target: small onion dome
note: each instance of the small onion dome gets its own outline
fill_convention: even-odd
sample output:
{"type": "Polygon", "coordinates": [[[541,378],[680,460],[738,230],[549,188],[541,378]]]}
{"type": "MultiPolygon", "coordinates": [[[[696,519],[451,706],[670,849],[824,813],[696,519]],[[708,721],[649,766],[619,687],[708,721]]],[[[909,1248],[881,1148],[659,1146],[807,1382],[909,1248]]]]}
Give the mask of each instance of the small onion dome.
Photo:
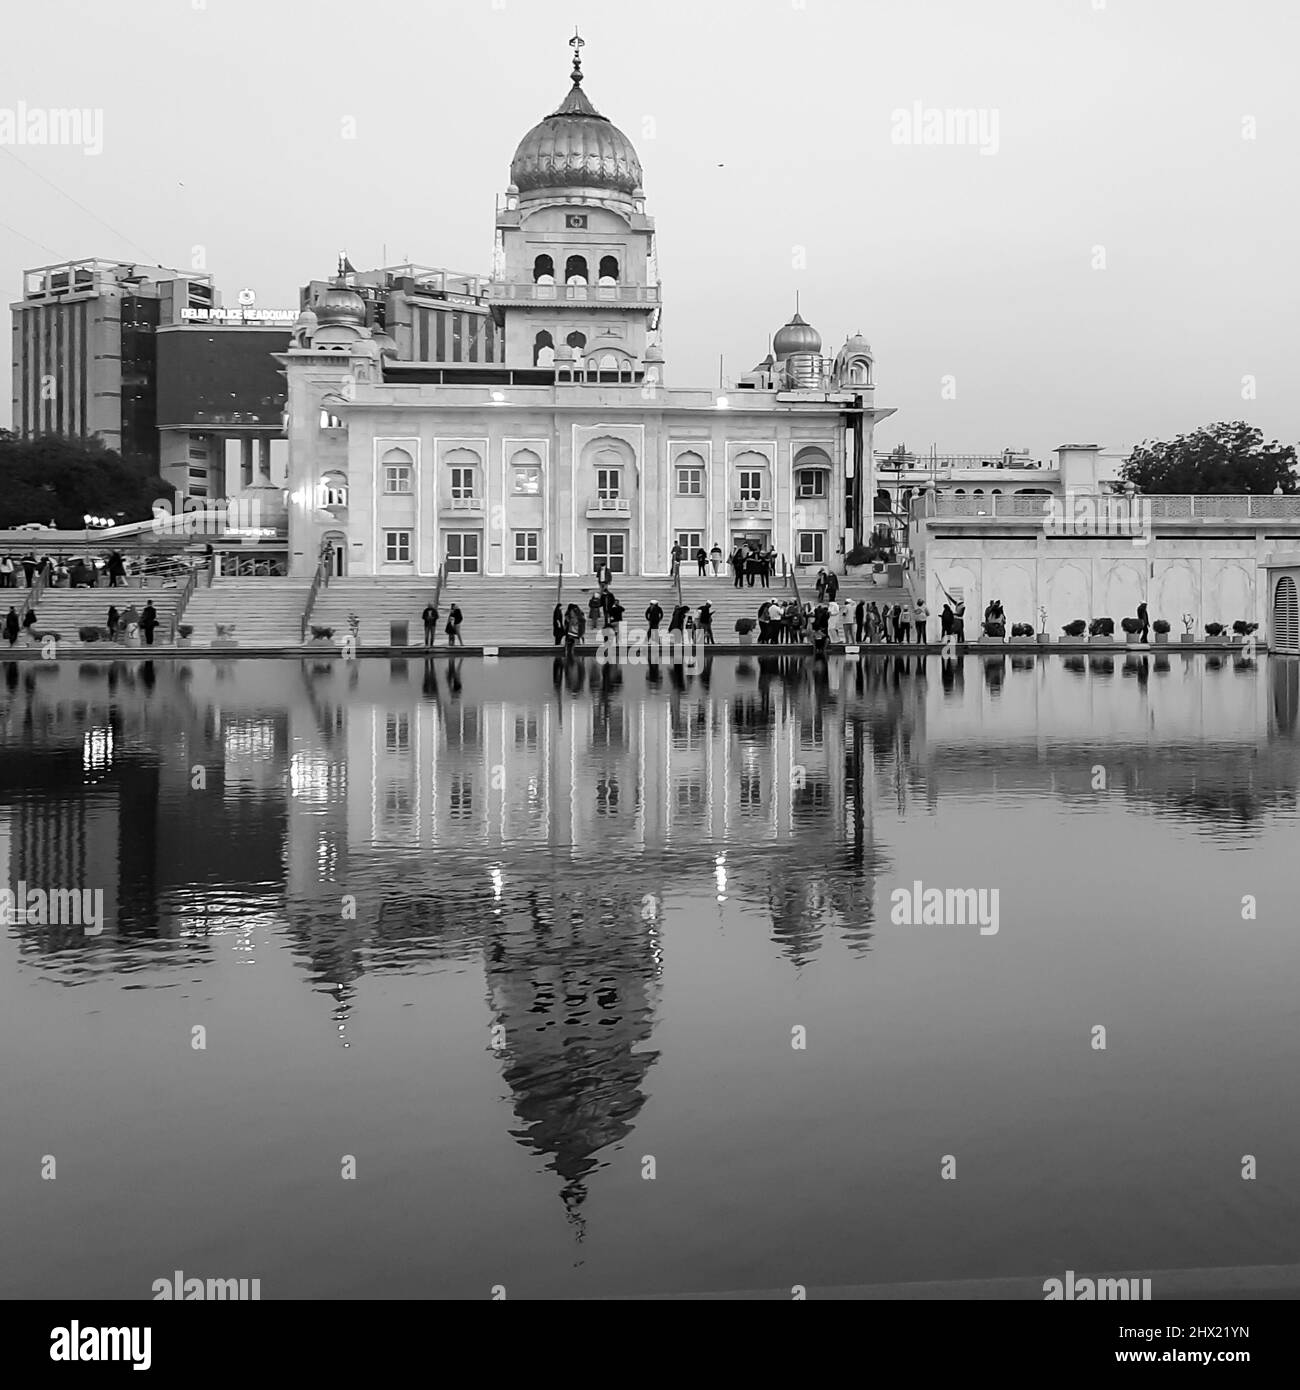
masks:
{"type": "Polygon", "coordinates": [[[302,310],[291,331],[294,338],[299,341],[309,340],[318,327],[318,321],[317,316],[310,306],[305,306],[302,310]]]}
{"type": "Polygon", "coordinates": [[[366,312],[364,300],[358,293],[337,280],[318,298],[313,307],[319,324],[345,324],[364,325],[366,312]]]}
{"type": "Polygon", "coordinates": [[[872,350],[869,344],[860,333],[856,333],[848,338],[840,350],[839,356],[845,360],[856,357],[873,357],[872,350]]]}
{"type": "Polygon", "coordinates": [[[777,332],[773,341],[773,347],[777,360],[782,359],[794,354],[811,353],[820,353],[822,344],[821,336],[796,312],[792,319],[777,332]]]}
{"type": "Polygon", "coordinates": [[[664,360],[664,355],[661,347],[656,343],[651,343],[646,349],[643,360],[648,363],[662,363],[664,360]]]}
{"type": "Polygon", "coordinates": [[[398,348],[394,339],[383,328],[377,327],[371,331],[372,341],[378,346],[381,357],[388,359],[396,359],[398,355],[398,348]]]}

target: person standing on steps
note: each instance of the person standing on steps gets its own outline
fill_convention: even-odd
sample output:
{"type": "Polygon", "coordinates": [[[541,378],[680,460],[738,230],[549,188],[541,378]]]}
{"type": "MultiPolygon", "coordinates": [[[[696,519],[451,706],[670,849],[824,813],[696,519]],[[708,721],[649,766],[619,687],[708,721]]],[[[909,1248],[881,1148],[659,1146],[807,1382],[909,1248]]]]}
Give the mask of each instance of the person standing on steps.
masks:
{"type": "Polygon", "coordinates": [[[658,639],[658,631],[663,615],[663,610],[657,601],[653,599],[645,611],[648,639],[658,639]]]}
{"type": "Polygon", "coordinates": [[[674,579],[678,578],[683,551],[681,545],[675,542],[671,550],[671,566],[670,577],[674,579]]]}
{"type": "Polygon", "coordinates": [[[707,570],[708,554],[702,545],[697,551],[696,556],[699,577],[707,577],[707,570]]]}
{"type": "Polygon", "coordinates": [[[602,563],[598,568],[596,574],[598,585],[602,595],[612,581],[612,574],[607,563],[602,563]]]}
{"type": "Polygon", "coordinates": [[[706,601],[700,608],[698,618],[698,626],[705,644],[714,644],[715,640],[713,632],[713,612],[711,604],[706,601]]]}
{"type": "Polygon", "coordinates": [[[738,544],[730,557],[730,561],[733,571],[735,588],[743,588],[745,568],[745,556],[742,548],[738,544]]]}
{"type": "Polygon", "coordinates": [[[463,614],[458,605],[453,602],[449,611],[449,617],[446,627],[449,648],[457,644],[464,646],[463,638],[461,634],[461,625],[463,621],[463,614]]]}
{"type": "Polygon", "coordinates": [[[431,600],[421,614],[424,631],[424,645],[426,649],[432,649],[436,642],[436,630],[439,618],[439,612],[431,600]]]}
{"type": "Polygon", "coordinates": [[[553,611],[552,621],[554,645],[560,646],[564,638],[565,624],[564,610],[558,602],[553,611]]]}
{"type": "Polygon", "coordinates": [[[1144,602],[1139,604],[1136,615],[1138,621],[1141,625],[1140,636],[1140,641],[1144,644],[1148,643],[1150,627],[1147,604],[1144,602]]]}
{"type": "Polygon", "coordinates": [[[920,599],[914,607],[914,622],[915,642],[919,645],[925,645],[927,641],[927,624],[930,613],[925,601],[920,599]]]}
{"type": "Polygon", "coordinates": [[[720,547],[716,541],[709,552],[715,579],[719,575],[722,556],[722,552],[720,547]]]}
{"type": "Polygon", "coordinates": [[[4,635],[11,648],[15,645],[20,629],[20,621],[15,608],[11,606],[5,618],[3,629],[4,635]]]}
{"type": "Polygon", "coordinates": [[[832,602],[836,601],[839,587],[839,580],[838,575],[833,571],[829,571],[826,576],[826,597],[828,601],[832,602]]]}
{"type": "Polygon", "coordinates": [[[146,645],[153,645],[154,639],[154,633],[159,621],[156,609],[150,600],[141,612],[139,624],[146,645]]]}

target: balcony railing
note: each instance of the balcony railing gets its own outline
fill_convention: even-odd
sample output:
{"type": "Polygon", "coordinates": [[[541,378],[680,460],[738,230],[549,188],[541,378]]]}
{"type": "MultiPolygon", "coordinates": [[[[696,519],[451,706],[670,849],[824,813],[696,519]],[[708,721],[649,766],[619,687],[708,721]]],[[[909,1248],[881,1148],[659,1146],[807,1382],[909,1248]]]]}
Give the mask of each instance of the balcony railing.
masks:
{"type": "Polygon", "coordinates": [[[940,518],[1032,519],[1046,518],[1054,502],[1056,514],[1069,518],[1073,510],[1094,508],[1098,519],[1126,520],[1138,514],[1150,517],[1153,521],[1178,520],[1300,520],[1300,494],[1274,495],[1137,495],[1132,498],[1109,493],[1089,494],[1073,492],[1051,496],[1042,494],[930,495],[913,499],[913,515],[940,518]]]}
{"type": "Polygon", "coordinates": [[[489,302],[523,303],[532,302],[562,302],[569,307],[580,308],[584,306],[597,307],[609,304],[644,304],[648,306],[658,306],[660,302],[659,286],[655,285],[574,285],[503,282],[495,282],[489,285],[487,295],[489,302]]]}
{"type": "Polygon", "coordinates": [[[600,497],[588,500],[587,509],[587,515],[630,515],[630,499],[621,497],[600,497]]]}
{"type": "Polygon", "coordinates": [[[474,514],[481,514],[484,509],[484,500],[479,497],[451,497],[449,504],[450,510],[474,514]]]}
{"type": "Polygon", "coordinates": [[[769,499],[738,498],[733,501],[731,510],[736,513],[771,515],[772,511],[772,503],[769,499]]]}

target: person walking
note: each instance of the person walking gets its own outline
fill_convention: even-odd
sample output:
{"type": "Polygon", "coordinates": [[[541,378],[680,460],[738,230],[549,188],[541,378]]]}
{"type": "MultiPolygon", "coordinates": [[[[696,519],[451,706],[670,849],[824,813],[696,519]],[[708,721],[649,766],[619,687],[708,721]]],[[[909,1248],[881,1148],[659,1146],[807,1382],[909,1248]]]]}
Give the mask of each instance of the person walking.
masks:
{"type": "Polygon", "coordinates": [[[708,554],[702,546],[697,551],[696,556],[699,577],[707,577],[707,572],[708,554]]]}
{"type": "Polygon", "coordinates": [[[1141,625],[1140,634],[1140,641],[1145,644],[1149,641],[1149,633],[1150,627],[1147,604],[1144,602],[1139,604],[1136,615],[1137,619],[1141,625]]]}
{"type": "Polygon", "coordinates": [[[0,556],[0,587],[14,587],[13,563],[7,554],[0,556]]]}
{"type": "Polygon", "coordinates": [[[863,644],[866,626],[866,606],[864,600],[859,599],[854,608],[854,630],[855,640],[858,645],[863,644]]]}
{"type": "Polygon", "coordinates": [[[683,553],[681,545],[675,542],[671,551],[671,564],[670,577],[674,579],[679,578],[680,565],[683,553]]]}
{"type": "Polygon", "coordinates": [[[4,635],[12,649],[15,644],[20,631],[20,621],[15,608],[11,606],[5,618],[3,627],[4,635]]]}
{"type": "Polygon", "coordinates": [[[738,544],[729,559],[733,570],[735,588],[743,588],[745,566],[743,550],[738,544]]]}
{"type": "Polygon", "coordinates": [[[446,627],[449,648],[457,644],[464,646],[463,638],[461,634],[461,627],[463,620],[463,613],[457,604],[453,602],[449,611],[449,617],[446,627]]]}
{"type": "Polygon", "coordinates": [[[106,569],[110,587],[117,587],[123,584],[125,574],[125,567],[122,555],[117,550],[110,553],[106,569]]]}
{"type": "Polygon", "coordinates": [[[720,547],[716,541],[709,552],[715,579],[719,575],[722,558],[722,552],[720,547]]]}
{"type": "Polygon", "coordinates": [[[930,612],[924,600],[919,600],[914,609],[914,624],[915,642],[919,645],[925,645],[927,641],[927,625],[930,612]]]}
{"type": "Polygon", "coordinates": [[[36,559],[34,554],[30,553],[22,558],[21,564],[26,580],[26,587],[31,588],[33,584],[33,580],[36,569],[36,559]]]}
{"type": "Polygon", "coordinates": [[[436,633],[439,616],[438,610],[430,600],[421,614],[424,631],[424,645],[426,649],[433,649],[436,643],[436,633]]]}
{"type": "MultiPolygon", "coordinates": [[[[559,646],[563,642],[565,630],[565,614],[561,606],[558,602],[554,608],[552,618],[554,645],[559,646]]],[[[426,646],[430,644],[428,638],[429,634],[426,627],[426,646]]]]}
{"type": "Polygon", "coordinates": [[[698,626],[705,644],[714,644],[715,640],[713,632],[713,612],[711,603],[706,601],[699,609],[698,620],[698,626]]]}
{"type": "Polygon", "coordinates": [[[140,615],[139,626],[144,636],[145,644],[152,646],[154,642],[154,633],[159,621],[157,611],[150,600],[145,606],[140,615]]]}
{"type": "Polygon", "coordinates": [[[111,638],[115,636],[120,617],[119,611],[115,605],[110,605],[107,615],[106,624],[108,630],[111,638]]]}
{"type": "Polygon", "coordinates": [[[770,586],[771,570],[769,560],[767,554],[760,554],[756,553],[756,558],[762,587],[766,589],[770,586]]]}
{"type": "Polygon", "coordinates": [[[598,568],[596,572],[596,576],[600,592],[603,594],[612,580],[612,573],[607,563],[602,563],[598,568]]]}
{"type": "Polygon", "coordinates": [[[833,571],[827,572],[826,587],[827,600],[836,601],[840,585],[839,576],[833,571]]]}
{"type": "Polygon", "coordinates": [[[753,588],[759,565],[759,560],[756,552],[750,547],[746,552],[744,562],[745,573],[748,587],[753,588]]]}
{"type": "Polygon", "coordinates": [[[819,604],[824,600],[827,584],[827,577],[825,569],[819,569],[815,585],[817,600],[819,604]]]}
{"type": "Polygon", "coordinates": [[[648,639],[658,639],[658,629],[663,617],[663,608],[657,601],[653,599],[645,611],[648,639]]]}

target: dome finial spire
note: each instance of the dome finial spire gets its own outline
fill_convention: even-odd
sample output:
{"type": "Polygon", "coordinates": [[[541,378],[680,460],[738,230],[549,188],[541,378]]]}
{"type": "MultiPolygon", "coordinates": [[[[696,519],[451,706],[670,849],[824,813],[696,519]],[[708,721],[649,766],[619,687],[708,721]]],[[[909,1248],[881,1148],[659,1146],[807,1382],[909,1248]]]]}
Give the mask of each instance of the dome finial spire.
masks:
{"type": "Polygon", "coordinates": [[[586,43],[581,37],[577,26],[575,24],[575,34],[569,41],[569,45],[573,48],[574,53],[571,77],[575,87],[580,87],[583,80],[583,75],[581,67],[581,49],[586,43]]]}

